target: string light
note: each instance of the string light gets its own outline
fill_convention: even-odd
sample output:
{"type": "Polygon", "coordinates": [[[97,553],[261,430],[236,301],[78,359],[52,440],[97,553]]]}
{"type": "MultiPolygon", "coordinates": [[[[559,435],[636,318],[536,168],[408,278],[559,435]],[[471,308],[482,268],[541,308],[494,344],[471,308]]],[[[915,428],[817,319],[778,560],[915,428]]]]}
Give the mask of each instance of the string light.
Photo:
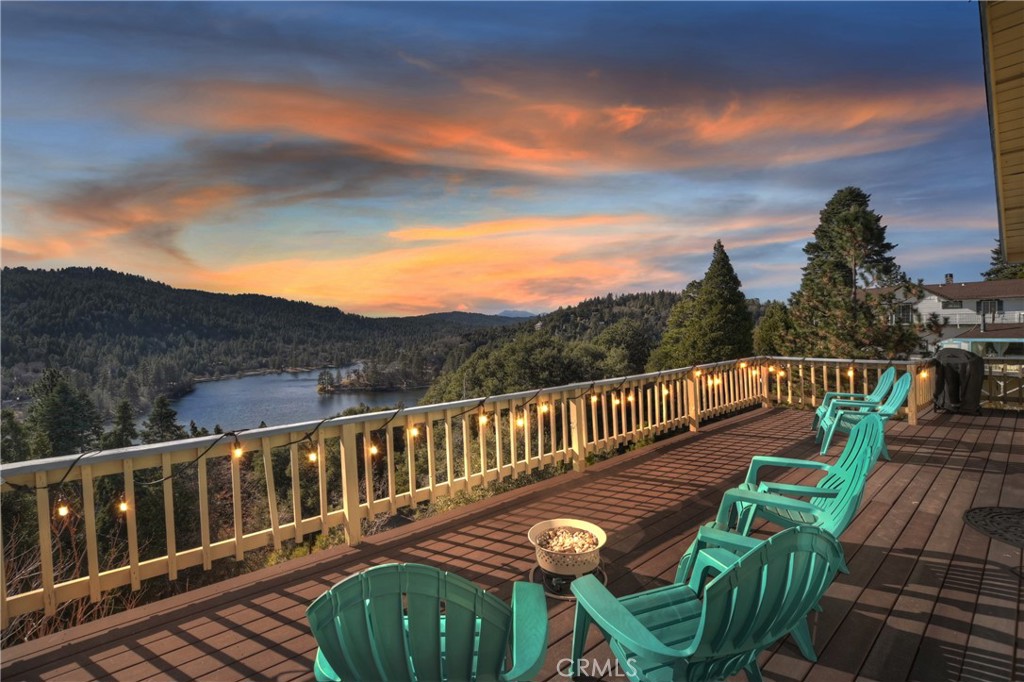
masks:
{"type": "Polygon", "coordinates": [[[409,429],[409,433],[410,437],[415,438],[419,436],[419,431],[418,427],[414,426],[409,429]]]}
{"type": "Polygon", "coordinates": [[[634,397],[633,394],[629,394],[627,397],[627,401],[629,402],[633,402],[634,401],[634,397]]]}
{"type": "Polygon", "coordinates": [[[780,370],[778,373],[778,377],[781,378],[785,377],[786,376],[786,372],[784,370],[780,370]]]}
{"type": "Polygon", "coordinates": [[[622,402],[617,398],[613,398],[612,403],[613,406],[617,406],[622,402]]]}
{"type": "Polygon", "coordinates": [[[925,369],[920,372],[918,376],[921,378],[927,378],[928,376],[928,371],[929,370],[925,369]]]}
{"type": "Polygon", "coordinates": [[[740,365],[739,365],[741,369],[745,368],[749,365],[748,364],[747,362],[741,362],[740,365]]]}
{"type": "Polygon", "coordinates": [[[719,377],[715,377],[713,382],[715,386],[716,385],[720,385],[722,381],[723,380],[719,377]]]}
{"type": "Polygon", "coordinates": [[[310,450],[307,455],[308,459],[311,463],[315,463],[317,461],[318,455],[316,451],[314,450],[310,450]]]}
{"type": "Polygon", "coordinates": [[[129,506],[127,501],[122,497],[119,503],[118,508],[120,512],[125,513],[128,511],[129,506]]]}
{"type": "Polygon", "coordinates": [[[698,369],[694,371],[694,376],[696,377],[700,377],[702,374],[702,370],[698,369]]]}
{"type": "Polygon", "coordinates": [[[594,395],[592,395],[591,398],[591,402],[593,403],[597,403],[598,401],[598,396],[594,395]]]}
{"type": "Polygon", "coordinates": [[[669,388],[665,387],[663,387],[662,394],[663,392],[663,396],[667,396],[671,393],[670,392],[669,388]]]}
{"type": "Polygon", "coordinates": [[[540,408],[541,413],[548,413],[550,409],[550,406],[545,402],[539,405],[539,410],[540,408]]]}
{"type": "Polygon", "coordinates": [[[67,517],[70,511],[68,503],[62,499],[59,499],[56,511],[58,516],[62,518],[67,517]]]}
{"type": "Polygon", "coordinates": [[[372,443],[369,449],[370,454],[374,456],[378,454],[379,450],[378,446],[372,443]]]}
{"type": "Polygon", "coordinates": [[[853,367],[852,367],[847,370],[847,376],[851,378],[853,377],[855,372],[853,367]]]}
{"type": "Polygon", "coordinates": [[[519,427],[524,427],[525,425],[525,421],[524,417],[520,416],[516,418],[516,425],[519,427]]]}
{"type": "Polygon", "coordinates": [[[238,440],[237,436],[234,436],[234,440],[232,448],[232,453],[234,458],[238,459],[242,457],[244,453],[244,451],[239,440],[238,440]]]}
{"type": "Polygon", "coordinates": [[[774,373],[775,371],[775,367],[773,366],[769,366],[768,371],[770,373],[774,373]]]}
{"type": "Polygon", "coordinates": [[[480,425],[484,425],[488,423],[488,417],[486,413],[482,413],[481,415],[480,413],[478,420],[480,425]]]}

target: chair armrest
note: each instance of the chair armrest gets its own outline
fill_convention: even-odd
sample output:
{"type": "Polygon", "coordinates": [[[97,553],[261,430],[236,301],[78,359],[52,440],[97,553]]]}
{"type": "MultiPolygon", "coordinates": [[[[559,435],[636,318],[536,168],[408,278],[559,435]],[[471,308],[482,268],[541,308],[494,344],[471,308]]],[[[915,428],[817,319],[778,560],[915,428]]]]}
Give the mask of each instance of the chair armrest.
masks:
{"type": "Polygon", "coordinates": [[[869,400],[833,400],[830,405],[830,409],[860,409],[877,407],[881,405],[881,401],[869,400]]]}
{"type": "Polygon", "coordinates": [[[716,547],[712,548],[705,548],[698,552],[688,581],[688,587],[700,596],[703,591],[703,586],[709,574],[716,576],[725,571],[739,559],[739,555],[727,549],[716,547]]]}
{"type": "Polygon", "coordinates": [[[838,496],[838,490],[828,489],[824,489],[813,486],[807,486],[774,482],[762,482],[757,491],[770,493],[825,498],[833,498],[838,496]]]}
{"type": "Polygon", "coordinates": [[[575,579],[569,587],[577,599],[577,609],[583,608],[597,625],[613,639],[619,640],[626,648],[642,655],[664,658],[678,658],[681,652],[666,646],[659,640],[591,574],[575,579]]]}
{"type": "Polygon", "coordinates": [[[822,404],[826,405],[833,400],[841,398],[855,399],[859,396],[863,397],[866,394],[853,392],[828,392],[823,396],[822,404]]]}
{"type": "Polygon", "coordinates": [[[763,466],[779,466],[793,468],[807,468],[812,469],[827,470],[831,465],[824,462],[791,458],[768,456],[755,456],[751,459],[746,478],[745,483],[756,485],[758,472],[763,466]]]}
{"type": "Polygon", "coordinates": [[[817,516],[821,513],[821,509],[811,503],[772,493],[753,491],[734,488],[724,493],[715,522],[715,527],[719,529],[728,529],[729,518],[729,509],[732,504],[740,503],[757,507],[772,507],[809,513],[817,516]]]}
{"type": "Polygon", "coordinates": [[[698,531],[697,542],[701,544],[700,549],[712,546],[721,547],[737,553],[744,554],[762,544],[763,540],[749,537],[726,531],[720,530],[711,526],[702,526],[698,531]]]}
{"type": "Polygon", "coordinates": [[[505,674],[506,680],[531,680],[535,678],[543,665],[548,645],[548,618],[546,597],[542,585],[519,581],[513,584],[512,607],[513,616],[512,633],[512,669],[505,674]]]}

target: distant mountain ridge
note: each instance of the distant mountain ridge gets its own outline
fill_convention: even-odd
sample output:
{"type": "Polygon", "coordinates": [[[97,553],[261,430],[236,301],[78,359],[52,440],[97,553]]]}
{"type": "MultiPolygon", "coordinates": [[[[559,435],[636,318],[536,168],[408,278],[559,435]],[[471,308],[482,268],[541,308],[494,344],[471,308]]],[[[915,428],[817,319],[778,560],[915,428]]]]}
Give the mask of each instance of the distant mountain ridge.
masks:
{"type": "Polygon", "coordinates": [[[504,310],[497,314],[503,317],[529,318],[539,316],[535,313],[532,313],[527,311],[517,310],[504,310]]]}
{"type": "Polygon", "coordinates": [[[174,287],[142,277],[101,268],[30,269],[4,267],[0,281],[0,317],[4,399],[24,397],[30,384],[44,367],[60,367],[105,410],[122,397],[143,406],[158,395],[186,391],[195,377],[230,375],[241,371],[343,365],[358,359],[370,359],[382,365],[399,362],[421,373],[420,381],[429,381],[464,334],[520,323],[516,318],[453,311],[409,317],[373,318],[343,312],[339,309],[255,294],[220,294],[174,287]]]}

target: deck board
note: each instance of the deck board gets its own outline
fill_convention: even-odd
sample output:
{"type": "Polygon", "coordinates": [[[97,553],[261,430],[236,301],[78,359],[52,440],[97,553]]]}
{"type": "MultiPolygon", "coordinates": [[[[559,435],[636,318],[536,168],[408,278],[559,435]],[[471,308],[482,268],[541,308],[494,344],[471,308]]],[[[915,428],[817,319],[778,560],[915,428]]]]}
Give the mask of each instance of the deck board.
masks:
{"type": "MultiPolygon", "coordinates": [[[[602,552],[612,593],[623,594],[671,582],[678,560],[701,524],[713,517],[723,491],[741,481],[751,454],[816,457],[808,411],[760,409],[658,443],[561,477],[365,539],[360,546],[335,548],[4,650],[0,670],[4,680],[309,680],[316,647],[305,620],[305,606],[333,583],[358,570],[387,561],[413,561],[444,566],[508,599],[513,581],[526,578],[535,560],[525,532],[536,521],[565,515],[586,518],[605,528],[610,540],[602,552]]],[[[760,657],[767,680],[1023,680],[1021,549],[989,539],[961,522],[964,510],[982,505],[1024,506],[1024,421],[1018,413],[988,410],[978,417],[927,413],[916,426],[894,421],[886,431],[893,462],[880,462],[870,477],[860,511],[842,539],[851,573],[837,578],[822,601],[824,611],[811,617],[818,663],[805,662],[791,642],[781,642],[760,657]]],[[[540,679],[563,680],[558,663],[569,656],[574,604],[549,598],[549,652],[540,679]]],[[[795,483],[811,483],[819,474],[810,471],[775,469],[763,475],[795,483]]],[[[595,630],[590,636],[586,658],[607,662],[610,653],[595,630]]],[[[841,441],[827,453],[833,461],[841,449],[841,441]]]]}

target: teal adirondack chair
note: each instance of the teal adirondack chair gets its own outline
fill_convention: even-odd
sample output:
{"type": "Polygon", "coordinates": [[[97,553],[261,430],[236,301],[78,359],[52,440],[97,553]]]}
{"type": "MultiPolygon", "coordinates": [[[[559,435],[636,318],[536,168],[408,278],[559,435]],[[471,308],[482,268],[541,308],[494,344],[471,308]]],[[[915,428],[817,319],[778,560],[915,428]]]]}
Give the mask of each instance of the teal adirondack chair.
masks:
{"type": "MultiPolygon", "coordinates": [[[[851,523],[859,507],[868,475],[876,462],[883,444],[883,426],[878,415],[869,415],[852,430],[843,452],[835,464],[831,465],[816,461],[764,456],[757,456],[752,459],[744,485],[725,492],[714,524],[700,528],[696,539],[680,560],[675,582],[689,581],[702,551],[706,561],[713,559],[721,570],[760,542],[748,537],[754,520],[762,518],[787,528],[799,525],[813,525],[838,538],[851,523]],[[825,474],[813,487],[758,480],[761,467],[780,466],[821,470],[825,474]],[[808,497],[807,501],[789,496],[808,497]]],[[[812,661],[816,660],[809,629],[805,619],[791,633],[804,657],[812,661]]],[[[848,572],[844,562],[840,560],[840,571],[848,572]]]]}
{"type": "Polygon", "coordinates": [[[877,405],[881,403],[894,383],[896,370],[891,366],[878,377],[878,382],[872,391],[867,394],[848,392],[826,392],[821,404],[817,407],[811,429],[816,430],[821,420],[826,414],[833,400],[837,399],[848,400],[855,400],[862,405],[872,404],[877,405]]]}
{"type": "MultiPolygon", "coordinates": [[[[906,401],[911,386],[912,376],[908,371],[898,379],[883,403],[876,405],[866,405],[857,401],[833,400],[827,412],[818,424],[815,441],[822,443],[820,453],[825,455],[835,433],[847,433],[868,414],[877,414],[883,423],[889,420],[906,401]]],[[[887,460],[891,459],[888,451],[883,442],[882,457],[887,460]]]]}
{"type": "Polygon", "coordinates": [[[307,617],[319,647],[314,668],[316,679],[322,682],[344,680],[385,680],[392,682],[410,680],[531,680],[542,667],[547,648],[547,606],[542,586],[523,582],[514,583],[511,607],[466,579],[431,566],[407,563],[377,566],[345,578],[315,600],[307,609],[307,617]],[[510,658],[511,669],[504,668],[510,658]]]}
{"type": "Polygon", "coordinates": [[[720,571],[713,556],[701,551],[696,558],[696,569],[690,580],[616,599],[592,574],[575,580],[570,587],[577,598],[572,649],[572,674],[577,675],[590,624],[597,624],[619,662],[619,670],[631,680],[693,682],[724,679],[743,670],[751,682],[762,679],[757,663],[758,654],[805,621],[808,611],[817,604],[842,565],[842,549],[829,533],[813,527],[793,527],[759,543],[720,571]],[[705,584],[708,575],[716,574],[705,584]]]}

